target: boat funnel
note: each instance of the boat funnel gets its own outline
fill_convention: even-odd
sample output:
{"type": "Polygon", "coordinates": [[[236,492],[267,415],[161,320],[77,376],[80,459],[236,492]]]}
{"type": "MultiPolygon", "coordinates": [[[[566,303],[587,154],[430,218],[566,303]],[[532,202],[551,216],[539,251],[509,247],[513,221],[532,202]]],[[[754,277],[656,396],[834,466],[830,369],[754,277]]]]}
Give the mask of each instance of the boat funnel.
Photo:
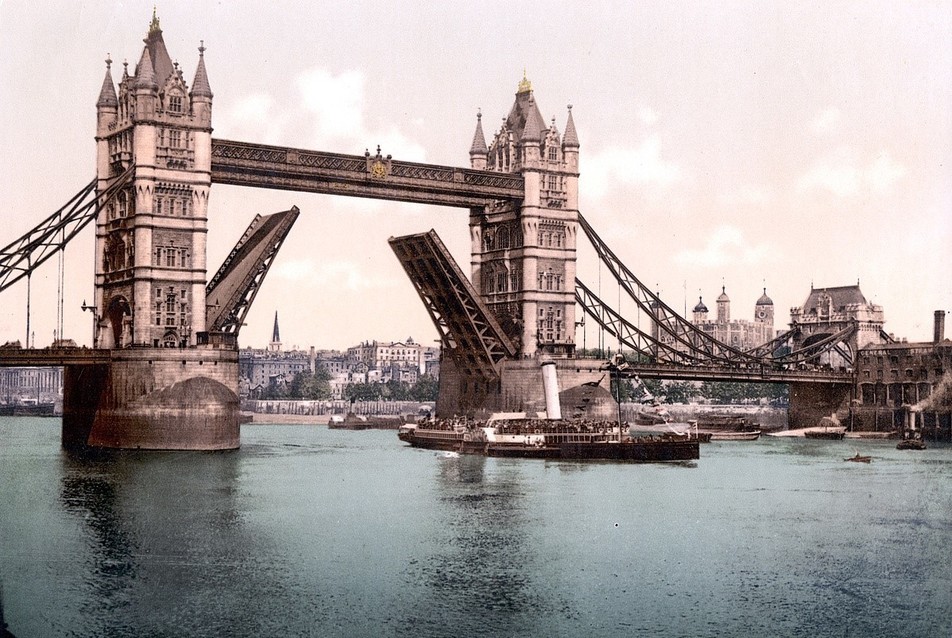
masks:
{"type": "Polygon", "coordinates": [[[554,361],[546,361],[541,364],[547,417],[550,420],[562,420],[556,366],[554,361]]]}

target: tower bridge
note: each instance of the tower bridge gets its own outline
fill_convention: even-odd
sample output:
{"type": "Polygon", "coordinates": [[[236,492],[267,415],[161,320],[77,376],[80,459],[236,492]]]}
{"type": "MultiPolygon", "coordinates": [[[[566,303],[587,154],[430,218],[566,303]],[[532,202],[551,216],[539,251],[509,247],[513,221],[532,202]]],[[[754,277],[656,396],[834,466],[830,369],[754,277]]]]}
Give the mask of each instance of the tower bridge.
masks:
{"type": "Polygon", "coordinates": [[[564,388],[597,382],[605,376],[605,362],[576,358],[575,325],[580,310],[636,355],[629,368],[645,376],[681,379],[744,380],[792,384],[794,401],[805,419],[828,413],[852,397],[859,335],[878,337],[855,321],[811,325],[807,339],[799,326],[757,349],[743,350],[714,338],[670,308],[622,263],[578,210],[579,140],[570,105],[562,133],[553,120],[546,126],[528,79],[519,83],[510,112],[488,143],[478,114],[467,168],[400,161],[369,149],[360,156],[212,138],[213,95],[201,45],[191,86],[167,52],[158,20],[154,15],[137,65],[114,82],[109,59],[97,103],[96,179],[61,209],[0,252],[0,292],[31,273],[88,224],[95,222],[94,333],[93,348],[0,350],[0,365],[62,365],[64,369],[63,445],[165,449],[227,449],[239,446],[237,341],[243,320],[300,210],[257,216],[217,272],[209,280],[206,247],[209,196],[214,183],[443,205],[467,210],[471,242],[471,271],[468,278],[433,231],[389,240],[438,331],[443,349],[438,414],[533,408],[542,398],[539,360],[556,359],[564,388]],[[604,302],[576,277],[576,250],[583,236],[651,327],[645,331],[604,302]],[[843,366],[818,366],[832,352],[843,366]]]}

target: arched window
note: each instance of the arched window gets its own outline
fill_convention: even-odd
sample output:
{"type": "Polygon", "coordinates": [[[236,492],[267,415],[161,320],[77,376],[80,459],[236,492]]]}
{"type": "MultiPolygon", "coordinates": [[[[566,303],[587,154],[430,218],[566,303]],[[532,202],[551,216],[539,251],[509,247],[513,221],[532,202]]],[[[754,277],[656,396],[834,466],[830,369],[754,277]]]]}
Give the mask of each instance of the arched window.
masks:
{"type": "Polygon", "coordinates": [[[497,249],[506,249],[510,248],[510,239],[509,230],[507,226],[503,225],[504,226],[500,226],[497,233],[496,244],[497,249]]]}

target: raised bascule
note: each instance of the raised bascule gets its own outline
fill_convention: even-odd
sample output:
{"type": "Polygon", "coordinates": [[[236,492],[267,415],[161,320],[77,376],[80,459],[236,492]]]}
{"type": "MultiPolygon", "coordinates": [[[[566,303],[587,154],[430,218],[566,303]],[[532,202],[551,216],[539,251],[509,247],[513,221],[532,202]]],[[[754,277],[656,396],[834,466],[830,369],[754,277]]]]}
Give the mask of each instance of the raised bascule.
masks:
{"type": "MultiPolygon", "coordinates": [[[[1,349],[0,365],[62,365],[64,369],[63,445],[71,447],[214,450],[239,447],[237,340],[243,321],[299,210],[256,216],[226,260],[209,280],[206,247],[209,196],[214,183],[432,204],[468,210],[472,267],[468,278],[433,231],[389,240],[438,331],[443,353],[437,414],[450,415],[539,408],[543,400],[540,362],[554,360],[567,402],[610,375],[787,383],[791,384],[791,423],[813,424],[822,416],[856,403],[860,349],[892,342],[882,331],[882,310],[860,308],[856,291],[829,289],[811,296],[789,331],[754,349],[741,349],[680,316],[627,269],[579,211],[579,139],[570,105],[562,133],[553,118],[546,124],[527,77],[518,84],[512,108],[488,143],[478,114],[467,168],[403,162],[381,152],[349,155],[212,138],[213,96],[201,45],[191,86],[168,52],[154,13],[139,61],[114,83],[110,59],[97,103],[97,178],[35,229],[0,251],[0,291],[27,277],[88,224],[96,222],[94,302],[94,348],[1,349]],[[599,258],[650,327],[624,317],[576,277],[576,249],[581,236],[591,242],[599,258]],[[579,309],[635,356],[624,362],[576,358],[575,332],[579,309]]],[[[584,417],[595,405],[563,405],[563,413],[584,417]]],[[[941,377],[943,361],[943,350],[931,375],[941,377]]]]}

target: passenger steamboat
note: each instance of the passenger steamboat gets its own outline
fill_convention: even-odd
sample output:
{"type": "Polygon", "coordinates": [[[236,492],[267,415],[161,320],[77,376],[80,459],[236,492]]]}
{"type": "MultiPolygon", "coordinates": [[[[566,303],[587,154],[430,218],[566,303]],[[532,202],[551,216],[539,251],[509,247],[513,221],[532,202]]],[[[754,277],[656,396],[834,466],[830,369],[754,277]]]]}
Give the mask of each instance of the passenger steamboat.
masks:
{"type": "Polygon", "coordinates": [[[696,436],[682,436],[672,433],[655,436],[629,436],[619,422],[571,419],[562,420],[554,367],[543,363],[543,379],[546,395],[546,411],[542,413],[494,413],[487,421],[461,420],[431,420],[400,426],[398,438],[414,447],[488,456],[574,460],[606,460],[636,462],[667,462],[695,460],[699,458],[699,444],[696,436]]]}
{"type": "Polygon", "coordinates": [[[414,447],[499,457],[587,460],[613,460],[639,462],[662,462],[695,460],[699,458],[699,445],[696,437],[667,434],[634,437],[622,434],[617,423],[555,420],[529,416],[524,413],[502,413],[491,416],[486,422],[462,421],[439,421],[403,425],[398,431],[398,438],[414,447]]]}

